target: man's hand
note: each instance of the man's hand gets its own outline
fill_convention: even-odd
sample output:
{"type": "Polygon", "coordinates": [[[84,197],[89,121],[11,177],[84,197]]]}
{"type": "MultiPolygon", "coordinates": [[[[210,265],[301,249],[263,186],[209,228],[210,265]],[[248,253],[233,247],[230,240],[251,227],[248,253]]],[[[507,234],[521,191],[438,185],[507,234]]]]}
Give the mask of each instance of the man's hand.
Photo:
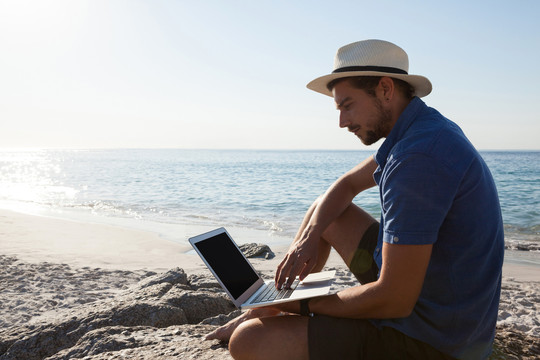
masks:
{"type": "Polygon", "coordinates": [[[320,234],[311,227],[307,226],[302,233],[299,239],[292,244],[284,258],[279,265],[277,269],[275,278],[276,288],[281,289],[284,284],[286,287],[290,286],[298,275],[301,281],[310,273],[317,263],[320,238],[320,234]]]}
{"type": "Polygon", "coordinates": [[[298,275],[302,281],[317,265],[319,258],[319,247],[321,243],[321,237],[326,228],[345,211],[357,194],[376,185],[372,175],[377,167],[374,157],[372,155],[338,179],[326,192],[323,196],[314,203],[308,212],[292,245],[277,269],[275,279],[276,287],[281,288],[283,284],[290,285],[298,275]]]}

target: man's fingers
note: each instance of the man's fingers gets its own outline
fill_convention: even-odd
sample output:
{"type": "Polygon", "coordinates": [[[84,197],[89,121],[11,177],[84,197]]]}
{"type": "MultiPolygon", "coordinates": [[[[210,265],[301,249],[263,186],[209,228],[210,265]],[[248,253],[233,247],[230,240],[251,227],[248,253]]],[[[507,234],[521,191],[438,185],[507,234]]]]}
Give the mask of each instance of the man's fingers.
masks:
{"type": "Polygon", "coordinates": [[[301,279],[308,275],[314,266],[315,262],[312,261],[310,253],[306,253],[297,247],[289,250],[282,261],[278,266],[276,271],[275,282],[276,288],[281,289],[284,284],[287,287],[291,285],[298,275],[300,275],[301,279]]]}
{"type": "Polygon", "coordinates": [[[289,265],[288,266],[289,258],[290,258],[289,254],[286,254],[286,255],[278,267],[276,272],[275,281],[276,288],[281,288],[282,284],[284,283],[288,273],[288,269],[289,265]]]}
{"type": "Polygon", "coordinates": [[[302,273],[310,262],[310,258],[306,259],[304,257],[298,256],[295,260],[287,274],[288,279],[286,283],[286,287],[290,287],[298,275],[302,273]]]}
{"type": "Polygon", "coordinates": [[[297,251],[288,254],[282,263],[279,270],[276,274],[276,288],[281,289],[283,285],[288,286],[292,283],[298,272],[298,258],[297,251]]]}

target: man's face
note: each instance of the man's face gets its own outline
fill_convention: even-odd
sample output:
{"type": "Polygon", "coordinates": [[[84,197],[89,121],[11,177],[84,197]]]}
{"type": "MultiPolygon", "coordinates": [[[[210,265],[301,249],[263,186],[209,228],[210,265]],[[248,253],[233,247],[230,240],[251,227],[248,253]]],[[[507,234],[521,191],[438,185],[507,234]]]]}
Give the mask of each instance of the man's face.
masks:
{"type": "Polygon", "coordinates": [[[352,87],[349,81],[345,80],[337,83],[333,89],[334,98],[337,108],[340,113],[339,118],[339,126],[343,128],[347,127],[349,131],[353,133],[366,145],[370,145],[389,134],[393,124],[389,110],[384,108],[380,98],[380,93],[376,87],[376,97],[369,95],[366,91],[352,87]]]}

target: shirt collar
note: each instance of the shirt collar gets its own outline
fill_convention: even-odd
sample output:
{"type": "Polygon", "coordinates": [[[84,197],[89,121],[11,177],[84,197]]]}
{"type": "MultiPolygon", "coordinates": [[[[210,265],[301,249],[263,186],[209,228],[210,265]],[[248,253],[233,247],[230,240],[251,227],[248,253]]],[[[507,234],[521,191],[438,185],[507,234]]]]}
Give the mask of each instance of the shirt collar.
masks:
{"type": "Polygon", "coordinates": [[[396,123],[383,143],[375,155],[375,159],[380,168],[384,167],[389,154],[394,145],[402,138],[407,130],[414,121],[420,109],[426,106],[424,102],[419,97],[414,97],[399,117],[396,123]]]}

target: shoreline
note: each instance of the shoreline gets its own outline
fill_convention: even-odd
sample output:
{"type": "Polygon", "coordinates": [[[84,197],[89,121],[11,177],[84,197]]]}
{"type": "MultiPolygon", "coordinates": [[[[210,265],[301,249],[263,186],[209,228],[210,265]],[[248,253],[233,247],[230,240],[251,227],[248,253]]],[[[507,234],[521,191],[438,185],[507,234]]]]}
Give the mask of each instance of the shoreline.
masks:
{"type": "MultiPolygon", "coordinates": [[[[188,238],[213,229],[217,226],[203,225],[174,225],[177,241],[170,240],[153,231],[137,229],[120,224],[108,224],[60,218],[44,215],[29,214],[0,208],[0,254],[18,257],[21,261],[34,262],[49,262],[62,263],[77,267],[89,266],[110,269],[163,271],[176,267],[180,267],[187,271],[201,272],[207,269],[188,243],[188,238]]],[[[540,252],[506,249],[502,275],[525,281],[540,281],[540,252]]],[[[277,265],[288,246],[290,239],[268,231],[225,226],[237,243],[242,244],[255,242],[269,245],[276,254],[274,261],[261,262],[267,270],[271,270],[270,265],[277,265]]],[[[338,256],[333,254],[330,265],[343,265],[338,256]]],[[[260,262],[254,259],[254,266],[260,262]]],[[[162,224],[165,228],[172,225],[162,224]]]]}
{"type": "MultiPolygon", "coordinates": [[[[164,271],[176,267],[185,268],[186,271],[199,271],[206,268],[187,241],[189,237],[214,229],[214,226],[196,225],[174,225],[179,238],[186,240],[184,244],[166,239],[155,232],[108,224],[84,222],[76,220],[22,213],[10,210],[0,209],[0,255],[15,256],[23,261],[34,263],[41,262],[61,263],[77,267],[94,267],[110,269],[164,271]]],[[[272,246],[277,251],[286,249],[284,238],[259,230],[231,227],[226,227],[239,244],[251,242],[270,244],[281,244],[272,246]]]]}

